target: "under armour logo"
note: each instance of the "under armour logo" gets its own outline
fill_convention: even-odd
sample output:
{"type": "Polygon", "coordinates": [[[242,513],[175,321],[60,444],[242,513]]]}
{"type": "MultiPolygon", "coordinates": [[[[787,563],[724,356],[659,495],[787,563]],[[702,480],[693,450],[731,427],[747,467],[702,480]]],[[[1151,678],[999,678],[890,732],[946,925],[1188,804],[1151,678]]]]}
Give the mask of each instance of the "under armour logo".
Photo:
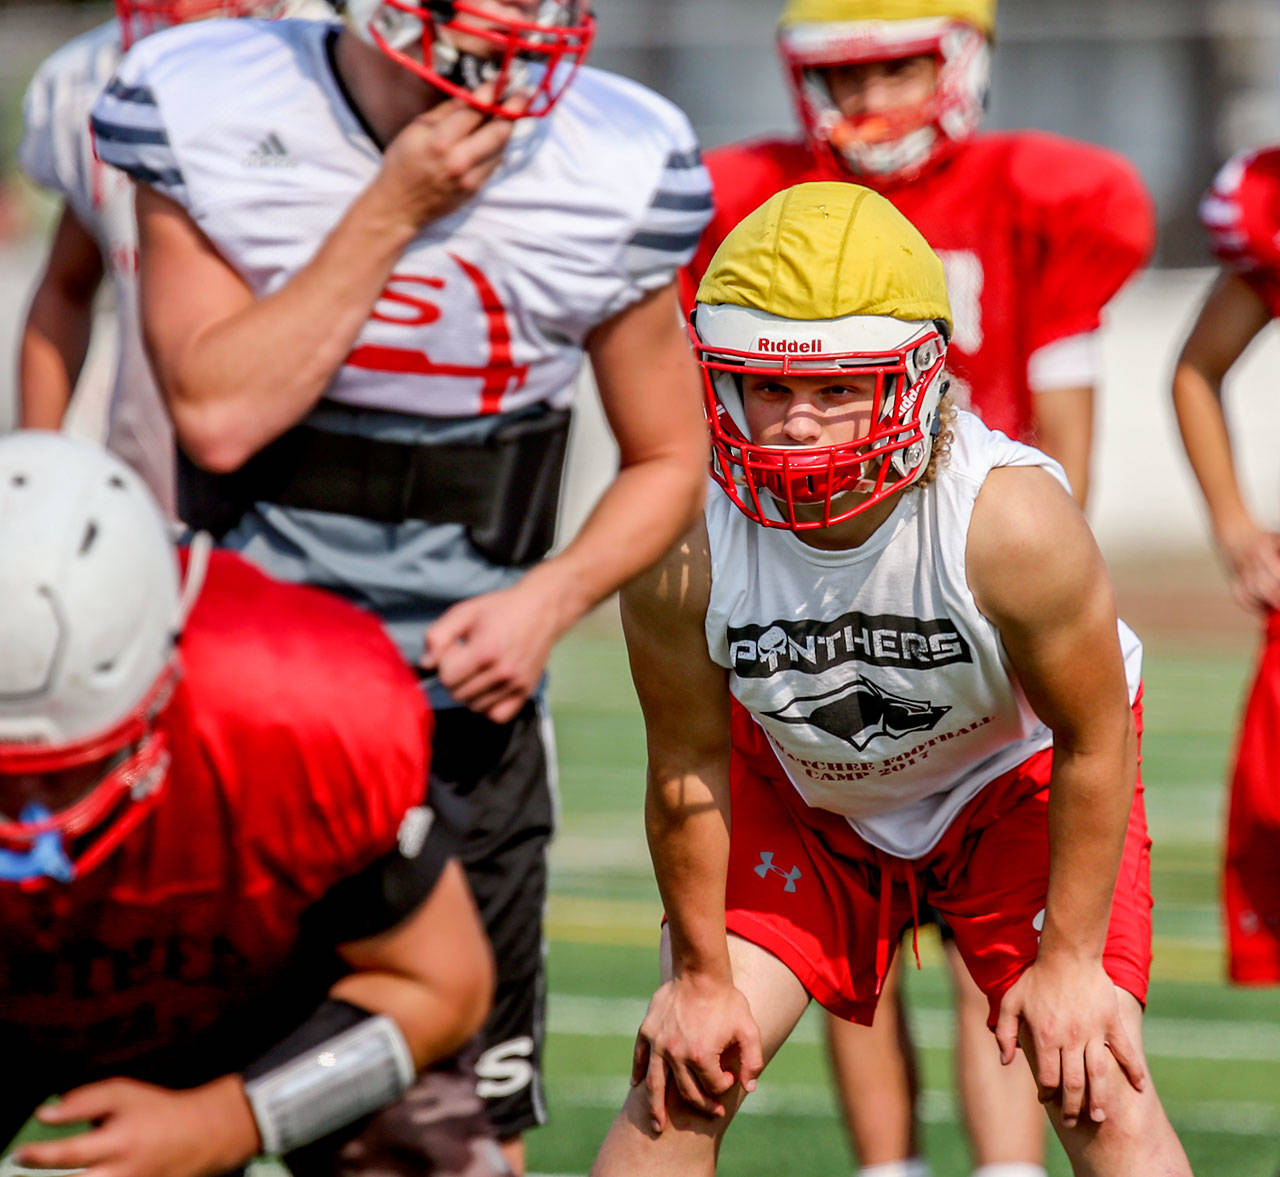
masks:
{"type": "Polygon", "coordinates": [[[797,867],[792,867],[788,872],[773,863],[773,852],[765,851],[760,854],[761,863],[753,868],[756,874],[763,879],[770,873],[776,873],[785,879],[784,891],[793,893],[796,889],[796,881],[801,877],[802,871],[797,867]]]}

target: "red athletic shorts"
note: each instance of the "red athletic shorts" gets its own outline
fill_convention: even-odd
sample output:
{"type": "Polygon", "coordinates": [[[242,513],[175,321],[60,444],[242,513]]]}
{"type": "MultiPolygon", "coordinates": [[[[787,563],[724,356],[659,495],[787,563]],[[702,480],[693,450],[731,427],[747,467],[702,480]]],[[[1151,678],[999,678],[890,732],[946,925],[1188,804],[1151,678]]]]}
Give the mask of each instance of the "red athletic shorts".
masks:
{"type": "MultiPolygon", "coordinates": [[[[897,859],[865,842],[840,815],[808,806],[790,783],[759,726],[736,702],[733,709],[732,832],[726,897],[728,929],[781,959],[822,1006],[851,1021],[870,1024],[887,964],[906,929],[912,927],[920,900],[928,900],[947,920],[974,980],[988,997],[993,1027],[1003,994],[1036,958],[1047,888],[1049,855],[1047,802],[1052,750],[1047,748],[984,787],[956,817],[934,850],[916,860],[897,859]]],[[[1150,847],[1140,780],[1133,804],[1110,919],[1103,964],[1114,982],[1145,1002],[1151,955],[1150,847]]],[[[1141,733],[1141,703],[1133,711],[1141,733]]]]}
{"type": "Polygon", "coordinates": [[[1242,984],[1280,984],[1280,612],[1272,612],[1268,618],[1260,661],[1243,716],[1230,795],[1223,896],[1231,981],[1242,984]]]}

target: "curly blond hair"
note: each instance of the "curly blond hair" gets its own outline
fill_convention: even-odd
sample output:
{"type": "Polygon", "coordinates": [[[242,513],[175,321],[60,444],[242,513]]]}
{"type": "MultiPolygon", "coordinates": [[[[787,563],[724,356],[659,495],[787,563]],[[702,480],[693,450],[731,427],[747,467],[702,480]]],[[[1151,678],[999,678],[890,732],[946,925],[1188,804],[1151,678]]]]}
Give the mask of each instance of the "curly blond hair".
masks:
{"type": "Polygon", "coordinates": [[[924,473],[913,485],[918,488],[924,488],[934,481],[938,472],[949,458],[951,444],[954,436],[954,426],[957,410],[951,394],[947,391],[940,399],[937,410],[938,431],[933,442],[929,461],[924,473]]]}

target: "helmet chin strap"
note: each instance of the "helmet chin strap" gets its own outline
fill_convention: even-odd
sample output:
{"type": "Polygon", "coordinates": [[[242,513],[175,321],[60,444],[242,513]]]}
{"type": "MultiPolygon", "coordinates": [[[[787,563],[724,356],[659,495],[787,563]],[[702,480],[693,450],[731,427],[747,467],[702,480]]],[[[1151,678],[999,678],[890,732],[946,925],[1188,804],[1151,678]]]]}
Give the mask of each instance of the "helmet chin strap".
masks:
{"type": "MultiPolygon", "coordinates": [[[[0,848],[0,881],[20,883],[45,878],[64,883],[70,883],[75,876],[75,868],[64,850],[62,830],[54,828],[37,835],[28,849],[22,851],[0,848]]],[[[42,805],[32,802],[25,805],[18,819],[25,824],[36,824],[48,821],[53,817],[50,811],[42,805]]]]}

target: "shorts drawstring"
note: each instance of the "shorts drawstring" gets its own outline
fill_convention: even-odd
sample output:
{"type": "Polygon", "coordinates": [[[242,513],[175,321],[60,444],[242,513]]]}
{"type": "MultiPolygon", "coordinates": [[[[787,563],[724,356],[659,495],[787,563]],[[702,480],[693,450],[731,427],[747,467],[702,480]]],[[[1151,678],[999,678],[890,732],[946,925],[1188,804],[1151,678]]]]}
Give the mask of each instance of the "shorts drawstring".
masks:
{"type": "Polygon", "coordinates": [[[877,998],[881,993],[888,966],[890,946],[889,930],[895,868],[898,863],[902,862],[912,915],[912,946],[917,969],[922,969],[918,945],[918,926],[919,903],[915,871],[911,865],[886,853],[875,846],[874,850],[881,877],[877,917],[877,935],[875,961],[876,973],[875,993],[877,998]]]}

